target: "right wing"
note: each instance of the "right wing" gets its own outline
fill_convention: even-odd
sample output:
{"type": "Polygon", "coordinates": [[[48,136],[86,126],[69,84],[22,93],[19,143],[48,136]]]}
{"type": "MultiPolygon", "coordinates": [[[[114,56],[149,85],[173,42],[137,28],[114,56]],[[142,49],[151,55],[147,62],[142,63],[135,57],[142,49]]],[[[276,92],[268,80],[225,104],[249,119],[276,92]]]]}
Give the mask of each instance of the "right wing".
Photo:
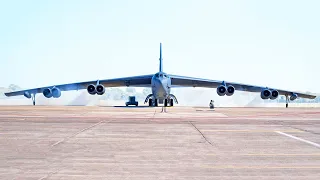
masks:
{"type": "MultiPolygon", "coordinates": [[[[190,77],[174,75],[170,75],[172,83],[172,87],[199,87],[212,88],[216,88],[224,83],[234,86],[235,90],[251,92],[260,92],[266,88],[266,87],[259,86],[232,82],[228,82],[215,80],[205,79],[190,77]]],[[[298,95],[298,97],[312,99],[316,98],[316,95],[292,91],[276,89],[276,88],[268,88],[271,89],[275,89],[279,92],[280,95],[290,96],[293,93],[298,95]]]]}
{"type": "Polygon", "coordinates": [[[98,81],[100,85],[101,84],[105,87],[119,87],[123,86],[140,87],[150,87],[151,85],[151,80],[153,75],[144,75],[140,76],[136,76],[119,78],[112,79],[100,80],[99,80],[83,82],[73,83],[58,85],[43,87],[18,91],[5,93],[6,96],[13,96],[24,95],[25,91],[31,94],[42,93],[44,89],[51,88],[55,87],[61,89],[59,90],[64,91],[77,90],[86,89],[88,85],[92,84],[96,85],[98,81]]]}

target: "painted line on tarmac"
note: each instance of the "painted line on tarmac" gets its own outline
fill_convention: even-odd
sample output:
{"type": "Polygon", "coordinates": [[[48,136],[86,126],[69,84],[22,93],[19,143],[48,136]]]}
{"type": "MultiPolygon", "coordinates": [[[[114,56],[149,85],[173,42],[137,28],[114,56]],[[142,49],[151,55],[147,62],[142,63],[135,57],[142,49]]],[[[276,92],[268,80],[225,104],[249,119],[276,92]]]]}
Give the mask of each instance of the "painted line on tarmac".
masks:
{"type": "MultiPolygon", "coordinates": [[[[320,154],[319,153],[303,154],[289,154],[283,153],[285,154],[278,154],[280,153],[276,154],[266,153],[260,153],[262,154],[256,153],[257,154],[253,153],[243,154],[239,153],[241,154],[228,154],[231,156],[320,156],[320,154]]],[[[222,156],[226,154],[224,154],[206,154],[209,156],[222,156]]]]}
{"type": "Polygon", "coordinates": [[[279,131],[274,131],[277,133],[291,138],[295,139],[299,141],[304,142],[308,144],[312,145],[318,148],[320,148],[320,144],[315,143],[311,141],[306,140],[292,135],[279,131]]]}
{"type": "MultiPolygon", "coordinates": [[[[276,131],[272,130],[257,130],[243,129],[245,130],[237,129],[218,129],[214,130],[210,129],[212,130],[201,130],[204,132],[270,132],[274,133],[276,131]]],[[[280,132],[305,132],[300,130],[296,129],[298,130],[284,130],[280,132]]]]}
{"type": "Polygon", "coordinates": [[[216,169],[320,169],[320,166],[243,166],[227,165],[217,166],[204,165],[200,166],[203,168],[216,169]]]}

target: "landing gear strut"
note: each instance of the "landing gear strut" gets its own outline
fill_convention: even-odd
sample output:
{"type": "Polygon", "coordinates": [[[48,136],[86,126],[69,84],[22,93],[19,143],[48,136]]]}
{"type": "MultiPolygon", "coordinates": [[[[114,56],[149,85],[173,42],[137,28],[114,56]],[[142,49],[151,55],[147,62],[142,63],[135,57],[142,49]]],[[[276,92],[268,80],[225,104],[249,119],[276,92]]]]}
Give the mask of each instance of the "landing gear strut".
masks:
{"type": "Polygon", "coordinates": [[[288,108],[288,104],[289,100],[288,95],[286,95],[286,108],[288,108]]]}
{"type": "Polygon", "coordinates": [[[35,105],[35,94],[31,94],[31,98],[33,102],[34,107],[35,105]]]}

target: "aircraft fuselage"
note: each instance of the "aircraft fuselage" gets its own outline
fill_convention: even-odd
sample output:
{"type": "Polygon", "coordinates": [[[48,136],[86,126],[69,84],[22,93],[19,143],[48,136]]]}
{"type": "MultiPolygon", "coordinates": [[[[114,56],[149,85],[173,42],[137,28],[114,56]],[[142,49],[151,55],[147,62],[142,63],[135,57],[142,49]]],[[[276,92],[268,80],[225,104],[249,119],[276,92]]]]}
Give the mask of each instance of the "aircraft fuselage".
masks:
{"type": "Polygon", "coordinates": [[[166,73],[162,72],[158,72],[152,77],[151,82],[153,98],[157,99],[160,101],[165,100],[163,99],[168,99],[169,97],[171,86],[171,80],[169,76],[166,73]]]}

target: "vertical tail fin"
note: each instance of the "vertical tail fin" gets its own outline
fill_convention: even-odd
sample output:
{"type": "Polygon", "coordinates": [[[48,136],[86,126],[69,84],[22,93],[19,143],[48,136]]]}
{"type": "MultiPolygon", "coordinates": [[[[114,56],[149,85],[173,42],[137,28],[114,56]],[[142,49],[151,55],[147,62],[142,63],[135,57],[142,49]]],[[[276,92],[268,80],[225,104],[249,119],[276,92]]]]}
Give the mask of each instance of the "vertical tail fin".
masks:
{"type": "Polygon", "coordinates": [[[163,67],[162,60],[163,62],[162,55],[162,43],[160,43],[160,58],[159,59],[160,63],[159,68],[159,72],[162,72],[163,71],[163,67]]]}

